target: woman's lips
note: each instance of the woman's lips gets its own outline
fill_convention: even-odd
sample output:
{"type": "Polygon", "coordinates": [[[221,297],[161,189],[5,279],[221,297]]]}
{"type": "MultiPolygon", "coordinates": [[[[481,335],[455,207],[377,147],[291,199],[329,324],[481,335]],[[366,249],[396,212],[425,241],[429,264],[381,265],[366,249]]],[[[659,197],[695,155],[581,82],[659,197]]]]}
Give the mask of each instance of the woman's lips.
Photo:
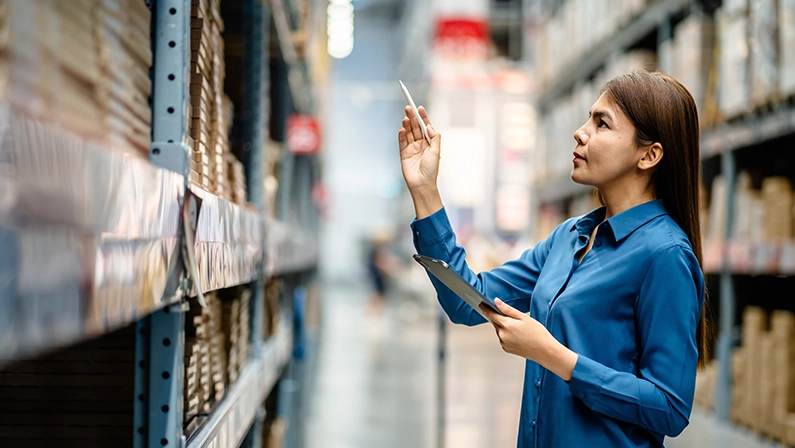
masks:
{"type": "Polygon", "coordinates": [[[573,157],[573,162],[581,161],[585,161],[586,160],[582,155],[575,151],[573,154],[574,158],[573,157]]]}

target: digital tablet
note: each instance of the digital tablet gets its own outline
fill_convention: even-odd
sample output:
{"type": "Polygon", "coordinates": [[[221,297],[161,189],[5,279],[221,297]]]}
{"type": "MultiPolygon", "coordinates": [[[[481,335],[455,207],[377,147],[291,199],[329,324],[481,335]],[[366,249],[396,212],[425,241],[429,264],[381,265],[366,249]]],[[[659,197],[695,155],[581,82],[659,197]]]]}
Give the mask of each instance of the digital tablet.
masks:
{"type": "Polygon", "coordinates": [[[449,264],[444,261],[424,256],[417,254],[413,255],[414,260],[422,266],[432,275],[440,281],[485,318],[486,316],[479,307],[480,304],[484,304],[498,314],[505,315],[497,309],[493,301],[487,298],[470,284],[454,270],[450,268],[449,264]]]}

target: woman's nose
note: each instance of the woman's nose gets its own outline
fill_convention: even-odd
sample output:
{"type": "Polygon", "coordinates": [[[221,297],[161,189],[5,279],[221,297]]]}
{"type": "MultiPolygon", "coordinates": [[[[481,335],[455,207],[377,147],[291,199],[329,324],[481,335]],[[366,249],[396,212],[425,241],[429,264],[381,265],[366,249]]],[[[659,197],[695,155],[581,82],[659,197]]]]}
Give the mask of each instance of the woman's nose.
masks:
{"type": "Polygon", "coordinates": [[[588,141],[588,137],[587,133],[582,130],[582,128],[581,128],[576,131],[575,132],[573,136],[576,142],[581,146],[585,146],[586,145],[588,141]]]}

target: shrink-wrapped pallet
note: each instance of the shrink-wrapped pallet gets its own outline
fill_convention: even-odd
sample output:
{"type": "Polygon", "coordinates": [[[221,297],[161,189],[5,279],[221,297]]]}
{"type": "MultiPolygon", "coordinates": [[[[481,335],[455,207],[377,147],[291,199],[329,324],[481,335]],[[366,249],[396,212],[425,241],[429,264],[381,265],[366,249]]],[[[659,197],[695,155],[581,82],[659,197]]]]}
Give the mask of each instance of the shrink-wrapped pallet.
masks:
{"type": "Polygon", "coordinates": [[[783,96],[787,97],[795,95],[795,51],[791,50],[795,47],[795,0],[778,0],[778,11],[779,69],[779,93],[783,96]]]}
{"type": "Polygon", "coordinates": [[[748,21],[745,15],[734,16],[722,12],[717,14],[720,51],[720,63],[719,67],[720,85],[718,101],[719,110],[724,119],[732,119],[748,111],[749,95],[748,39],[748,21]]]}
{"type": "Polygon", "coordinates": [[[763,106],[776,96],[778,88],[778,43],[776,37],[777,20],[775,0],[750,0],[749,9],[750,34],[749,38],[750,48],[750,92],[751,106],[756,107],[763,106]]]}

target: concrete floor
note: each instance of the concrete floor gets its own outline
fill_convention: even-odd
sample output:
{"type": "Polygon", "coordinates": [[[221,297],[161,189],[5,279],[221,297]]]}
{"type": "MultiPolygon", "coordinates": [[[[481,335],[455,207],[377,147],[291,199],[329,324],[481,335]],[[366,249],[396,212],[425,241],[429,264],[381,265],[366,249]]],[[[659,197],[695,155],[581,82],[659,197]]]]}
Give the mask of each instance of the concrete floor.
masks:
{"type": "MultiPolygon", "coordinates": [[[[360,287],[326,286],[323,295],[322,328],[306,427],[306,439],[308,448],[406,448],[430,448],[436,446],[437,424],[437,331],[436,306],[431,300],[394,302],[380,313],[367,311],[368,291],[360,287]]],[[[523,361],[502,352],[490,326],[471,328],[457,326],[447,323],[447,352],[445,440],[447,447],[466,448],[482,447],[515,448],[521,392],[523,361]]],[[[667,448],[750,448],[778,446],[743,429],[716,421],[708,412],[697,409],[693,412],[690,425],[680,437],[666,440],[667,448]]]]}

